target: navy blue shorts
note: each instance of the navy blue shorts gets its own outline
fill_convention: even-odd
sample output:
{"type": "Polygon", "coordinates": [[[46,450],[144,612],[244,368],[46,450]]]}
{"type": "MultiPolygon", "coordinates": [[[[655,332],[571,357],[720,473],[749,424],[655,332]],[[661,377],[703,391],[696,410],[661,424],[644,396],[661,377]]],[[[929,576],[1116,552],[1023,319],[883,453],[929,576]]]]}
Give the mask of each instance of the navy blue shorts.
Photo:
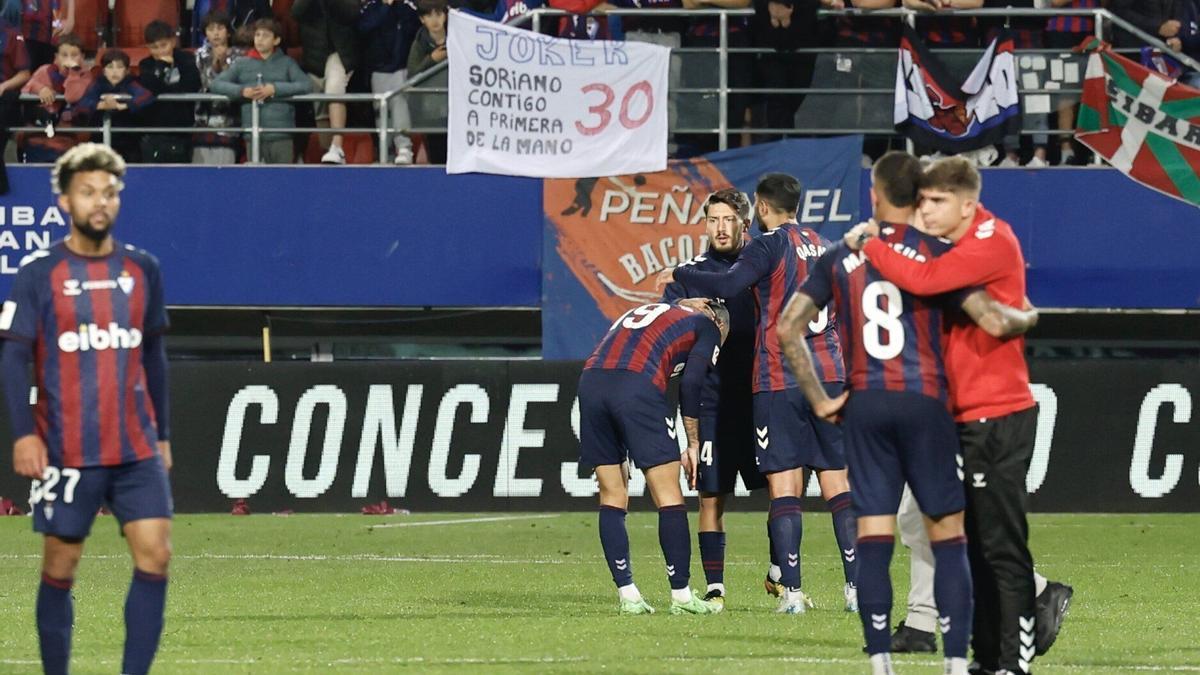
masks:
{"type": "Polygon", "coordinates": [[[113,466],[81,468],[48,467],[42,481],[33,481],[30,497],[35,532],[68,539],[82,539],[88,537],[93,522],[101,506],[107,505],[121,526],[131,521],[153,518],[172,518],[173,502],[167,476],[160,457],[156,455],[149,459],[113,466]]]}
{"type": "MultiPolygon", "coordinates": [[[[841,428],[837,425],[828,423],[815,415],[799,388],[776,391],[754,393],[754,439],[759,470],[766,474],[804,467],[816,470],[833,470],[846,468],[841,428]]],[[[822,384],[830,396],[839,396],[845,387],[841,382],[822,384]]]]}
{"type": "Polygon", "coordinates": [[[956,426],[944,403],[917,393],[874,390],[853,391],[845,408],[844,420],[846,452],[849,463],[849,478],[856,510],[859,515],[892,515],[897,512],[905,482],[909,484],[923,514],[936,517],[960,511],[966,507],[960,465],[960,447],[956,426]]]}
{"type": "Polygon", "coordinates": [[[676,428],[676,411],[669,406],[665,394],[657,389],[644,374],[620,370],[586,369],[581,376],[578,391],[580,410],[580,463],[591,467],[619,464],[629,457],[637,468],[646,469],[680,459],[679,435],[685,430],[676,428]]]}
{"type": "Polygon", "coordinates": [[[700,451],[698,465],[697,490],[705,494],[729,494],[734,492],[739,472],[747,489],[755,490],[766,486],[766,478],[757,468],[752,423],[752,406],[748,400],[742,405],[735,404],[728,406],[721,401],[718,415],[700,417],[700,451]]]}

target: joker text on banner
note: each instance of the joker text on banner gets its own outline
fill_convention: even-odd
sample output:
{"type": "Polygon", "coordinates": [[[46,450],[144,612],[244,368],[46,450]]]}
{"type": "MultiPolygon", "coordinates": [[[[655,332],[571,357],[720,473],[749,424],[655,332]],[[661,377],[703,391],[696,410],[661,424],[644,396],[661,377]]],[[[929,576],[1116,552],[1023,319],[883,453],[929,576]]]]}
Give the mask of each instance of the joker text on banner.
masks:
{"type": "Polygon", "coordinates": [[[448,173],[481,172],[521,176],[570,178],[664,170],[667,152],[667,93],[669,49],[655,45],[607,41],[582,41],[558,39],[451,12],[448,46],[449,70],[448,173]]]}

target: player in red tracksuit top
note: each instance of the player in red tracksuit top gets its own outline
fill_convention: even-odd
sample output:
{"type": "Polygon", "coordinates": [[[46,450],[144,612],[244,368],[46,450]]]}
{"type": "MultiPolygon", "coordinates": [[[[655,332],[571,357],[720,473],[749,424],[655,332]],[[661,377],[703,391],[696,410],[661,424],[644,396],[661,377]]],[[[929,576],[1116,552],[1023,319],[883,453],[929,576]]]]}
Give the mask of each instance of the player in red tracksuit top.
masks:
{"type": "MultiPolygon", "coordinates": [[[[1034,656],[1035,618],[1035,591],[1033,563],[1028,544],[1026,476],[1033,451],[1037,412],[1030,389],[1023,337],[997,339],[966,319],[951,324],[943,352],[963,455],[967,499],[966,526],[969,553],[975,585],[974,657],[985,669],[1027,673],[1034,656]]],[[[920,212],[926,231],[956,242],[949,252],[923,264],[910,260],[876,239],[867,240],[863,249],[879,273],[903,290],[922,296],[981,286],[1002,303],[1018,308],[1026,304],[1024,260],[1012,226],[979,205],[980,174],[965,160],[953,156],[930,165],[922,182],[920,212]]],[[[846,241],[857,241],[858,233],[851,231],[846,241]]]]}
{"type": "MultiPolygon", "coordinates": [[[[995,336],[1023,330],[1029,326],[1028,314],[1001,304],[979,288],[938,297],[920,296],[901,290],[875,270],[869,257],[840,242],[812,265],[809,276],[789,302],[779,321],[780,345],[803,392],[818,413],[828,417],[842,402],[829,398],[811,364],[815,358],[800,337],[821,308],[836,304],[846,355],[850,396],[844,410],[845,447],[858,521],[858,583],[860,614],[874,674],[891,674],[889,632],[892,590],[888,571],[894,545],[895,518],[906,482],[911,488],[925,521],[936,565],[934,592],[945,648],[947,675],[967,675],[966,657],[973,613],[971,579],[964,535],[965,496],[957,462],[959,443],[950,413],[942,344],[943,317],[957,315],[959,306],[995,336]]],[[[928,264],[952,249],[952,242],[923,233],[911,224],[922,174],[918,160],[906,152],[888,152],[873,167],[871,197],[883,242],[919,264],[928,264]]]]}

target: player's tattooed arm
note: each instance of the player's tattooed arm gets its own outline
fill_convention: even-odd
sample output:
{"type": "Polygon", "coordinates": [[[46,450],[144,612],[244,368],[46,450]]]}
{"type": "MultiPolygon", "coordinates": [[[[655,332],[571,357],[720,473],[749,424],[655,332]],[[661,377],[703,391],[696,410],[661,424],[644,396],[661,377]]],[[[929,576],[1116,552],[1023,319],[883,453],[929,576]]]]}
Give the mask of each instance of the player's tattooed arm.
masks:
{"type": "Polygon", "coordinates": [[[697,477],[700,429],[699,418],[684,416],[683,422],[687,440],[686,448],[682,454],[681,459],[682,465],[690,487],[695,489],[697,477]]]}
{"type": "Polygon", "coordinates": [[[963,302],[962,307],[972,320],[991,336],[998,338],[1006,338],[1023,334],[1037,324],[1039,314],[1036,308],[1025,297],[1023,307],[1019,309],[1005,304],[997,300],[984,290],[978,290],[969,294],[963,302]]]}
{"type": "Polygon", "coordinates": [[[817,316],[819,309],[808,295],[802,292],[797,292],[792,295],[783,312],[777,326],[779,343],[786,360],[802,391],[818,416],[831,421],[836,418],[847,397],[845,393],[836,398],[832,399],[827,395],[816,373],[805,335],[808,323],[817,316]]]}

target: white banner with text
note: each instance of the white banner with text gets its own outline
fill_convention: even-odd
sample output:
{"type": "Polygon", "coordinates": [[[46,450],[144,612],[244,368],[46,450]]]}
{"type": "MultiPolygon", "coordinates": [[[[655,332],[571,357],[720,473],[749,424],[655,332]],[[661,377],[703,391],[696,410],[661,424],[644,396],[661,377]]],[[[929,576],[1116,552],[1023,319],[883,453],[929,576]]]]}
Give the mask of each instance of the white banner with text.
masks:
{"type": "Polygon", "coordinates": [[[609,41],[565,40],[514,28],[451,11],[448,44],[449,71],[448,174],[476,172],[547,178],[572,178],[660,171],[666,168],[668,127],[667,112],[669,49],[658,45],[609,41]]]}

